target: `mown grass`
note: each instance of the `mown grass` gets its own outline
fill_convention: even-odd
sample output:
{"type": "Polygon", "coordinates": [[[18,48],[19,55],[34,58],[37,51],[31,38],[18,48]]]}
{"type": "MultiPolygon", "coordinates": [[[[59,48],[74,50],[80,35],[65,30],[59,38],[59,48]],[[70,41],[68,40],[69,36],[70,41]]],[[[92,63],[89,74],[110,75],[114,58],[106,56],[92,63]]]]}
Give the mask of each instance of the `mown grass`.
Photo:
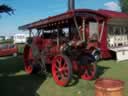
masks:
{"type": "Polygon", "coordinates": [[[14,40],[10,39],[8,40],[4,40],[0,41],[0,44],[11,43],[12,45],[13,41],[14,40]]]}
{"type": "MultiPolygon", "coordinates": [[[[61,87],[55,84],[55,83],[50,73],[48,76],[41,75],[27,75],[24,71],[23,64],[23,60],[22,56],[14,57],[10,56],[8,57],[1,57],[0,60],[0,96],[94,96],[94,84],[95,80],[90,81],[86,81],[78,78],[78,76],[74,75],[71,83],[66,87],[61,87]]],[[[117,62],[113,60],[103,60],[98,63],[98,73],[96,77],[98,77],[95,79],[102,77],[109,77],[111,78],[123,80],[125,83],[125,92],[124,90],[125,95],[123,96],[128,96],[128,75],[127,77],[128,71],[128,61],[118,62],[117,62]]]]}

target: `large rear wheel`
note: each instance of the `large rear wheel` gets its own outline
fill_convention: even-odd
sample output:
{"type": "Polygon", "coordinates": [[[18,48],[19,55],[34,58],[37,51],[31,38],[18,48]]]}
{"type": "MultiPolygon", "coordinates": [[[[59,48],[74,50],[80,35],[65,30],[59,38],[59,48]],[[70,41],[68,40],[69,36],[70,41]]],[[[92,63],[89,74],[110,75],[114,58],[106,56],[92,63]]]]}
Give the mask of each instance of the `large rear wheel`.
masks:
{"type": "MultiPolygon", "coordinates": [[[[39,53],[37,56],[33,56],[33,52],[32,48],[28,45],[26,45],[24,51],[24,61],[25,69],[26,73],[30,74],[35,73],[41,72],[42,68],[42,67],[43,63],[42,65],[43,61],[42,57],[39,53]]],[[[36,51],[36,50],[35,49],[35,51],[36,51]]]]}
{"type": "Polygon", "coordinates": [[[59,55],[57,56],[53,59],[52,66],[52,74],[54,79],[56,83],[57,84],[61,86],[65,86],[68,85],[69,81],[71,80],[72,74],[72,67],[71,62],[67,56],[63,55],[59,55]]]}

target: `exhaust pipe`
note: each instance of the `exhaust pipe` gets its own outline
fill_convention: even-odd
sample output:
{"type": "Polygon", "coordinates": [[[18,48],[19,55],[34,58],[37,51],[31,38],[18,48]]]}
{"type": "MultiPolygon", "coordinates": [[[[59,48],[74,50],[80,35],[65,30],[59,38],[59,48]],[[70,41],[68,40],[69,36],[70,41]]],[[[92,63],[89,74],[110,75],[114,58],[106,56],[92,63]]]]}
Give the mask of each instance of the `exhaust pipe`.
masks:
{"type": "Polygon", "coordinates": [[[75,0],[68,0],[68,11],[76,9],[75,8],[75,0]]]}

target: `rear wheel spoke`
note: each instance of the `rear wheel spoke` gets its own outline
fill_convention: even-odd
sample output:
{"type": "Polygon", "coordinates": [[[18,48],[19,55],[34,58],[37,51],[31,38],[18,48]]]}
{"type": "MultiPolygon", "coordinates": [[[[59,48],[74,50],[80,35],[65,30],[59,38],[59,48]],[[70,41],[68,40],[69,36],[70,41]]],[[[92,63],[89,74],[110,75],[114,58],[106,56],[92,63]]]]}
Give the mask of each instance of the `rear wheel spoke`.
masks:
{"type": "Polygon", "coordinates": [[[66,86],[68,83],[71,77],[71,72],[72,68],[71,67],[71,63],[66,56],[60,55],[59,56],[55,56],[57,57],[53,60],[52,67],[52,71],[53,77],[57,84],[61,86],[66,86]]]}
{"type": "Polygon", "coordinates": [[[55,61],[57,62],[57,66],[60,67],[61,67],[61,61],[59,60],[55,61]]]}

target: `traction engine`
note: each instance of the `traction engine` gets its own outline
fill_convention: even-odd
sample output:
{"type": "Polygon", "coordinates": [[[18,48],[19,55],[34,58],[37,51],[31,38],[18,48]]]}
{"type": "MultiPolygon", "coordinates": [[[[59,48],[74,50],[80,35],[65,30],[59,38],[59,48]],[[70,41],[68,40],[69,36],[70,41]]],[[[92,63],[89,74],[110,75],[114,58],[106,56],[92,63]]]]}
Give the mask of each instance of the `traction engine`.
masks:
{"type": "Polygon", "coordinates": [[[96,73],[96,61],[94,57],[91,53],[89,49],[87,47],[87,39],[86,24],[84,23],[88,22],[85,17],[89,17],[83,14],[84,11],[72,11],[72,10],[63,14],[51,17],[29,24],[20,27],[20,29],[28,29],[30,34],[30,36],[27,41],[27,43],[24,49],[24,60],[25,70],[28,74],[37,73],[41,73],[41,72],[45,73],[47,70],[47,65],[49,64],[51,65],[51,69],[52,75],[56,83],[57,84],[61,86],[67,86],[71,80],[74,72],[75,73],[83,79],[86,80],[90,80],[94,78],[96,73]],[[37,32],[36,36],[32,36],[32,29],[36,29],[38,31],[37,32]],[[79,13],[83,12],[82,13],[82,14],[79,13]]]}

